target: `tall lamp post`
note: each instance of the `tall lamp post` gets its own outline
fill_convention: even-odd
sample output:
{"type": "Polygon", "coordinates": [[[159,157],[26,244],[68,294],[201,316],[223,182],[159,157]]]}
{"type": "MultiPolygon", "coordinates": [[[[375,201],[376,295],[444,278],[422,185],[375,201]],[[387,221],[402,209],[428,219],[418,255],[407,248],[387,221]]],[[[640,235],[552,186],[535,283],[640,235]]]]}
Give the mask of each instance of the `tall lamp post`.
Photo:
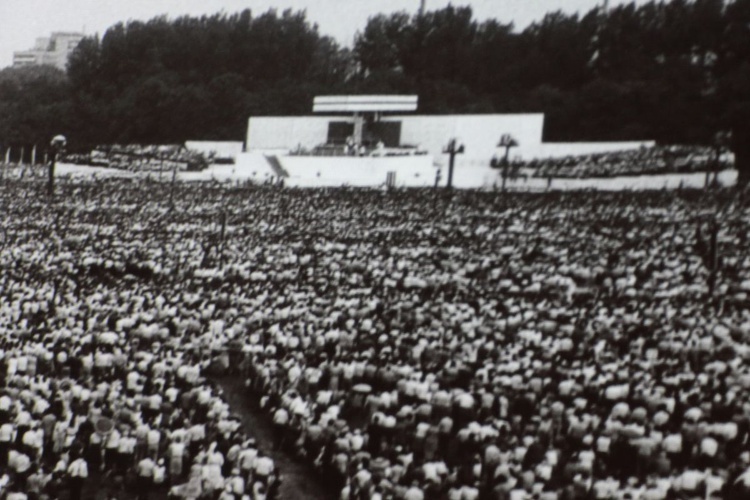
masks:
{"type": "Polygon", "coordinates": [[[449,141],[448,145],[444,148],[443,153],[449,155],[449,166],[447,184],[447,189],[452,189],[453,185],[453,176],[455,160],[455,156],[458,154],[464,154],[465,149],[463,144],[457,146],[457,140],[454,138],[449,141]]]}
{"type": "Polygon", "coordinates": [[[509,157],[510,149],[519,145],[518,141],[510,134],[503,134],[500,139],[499,144],[498,142],[498,147],[505,147],[504,161],[507,165],[509,162],[509,157]]]}
{"type": "Polygon", "coordinates": [[[54,195],[54,185],[55,167],[58,154],[64,152],[67,141],[64,135],[57,135],[52,140],[50,144],[51,152],[51,158],[49,163],[48,178],[48,196],[51,197],[54,195]]]}
{"type": "Polygon", "coordinates": [[[713,168],[714,172],[713,181],[713,186],[719,186],[719,181],[718,179],[721,168],[721,158],[723,153],[728,150],[732,140],[732,136],[731,131],[721,131],[716,133],[713,140],[714,157],[713,168]]]}
{"type": "Polygon", "coordinates": [[[509,134],[503,134],[501,137],[497,147],[505,147],[505,153],[502,162],[502,190],[505,191],[508,174],[509,160],[510,149],[519,145],[518,141],[509,134]]]}

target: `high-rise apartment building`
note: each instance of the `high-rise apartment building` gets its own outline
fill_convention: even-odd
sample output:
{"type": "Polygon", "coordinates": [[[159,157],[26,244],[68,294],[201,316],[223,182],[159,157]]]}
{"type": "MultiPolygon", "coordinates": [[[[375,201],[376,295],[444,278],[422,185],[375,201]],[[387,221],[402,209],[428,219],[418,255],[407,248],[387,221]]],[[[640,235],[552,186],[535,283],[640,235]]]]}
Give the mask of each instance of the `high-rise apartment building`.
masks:
{"type": "Polygon", "coordinates": [[[16,67],[40,65],[51,65],[65,71],[69,55],[70,55],[84,37],[83,33],[65,32],[53,32],[50,37],[42,37],[37,39],[34,47],[30,50],[14,52],[13,61],[13,66],[16,67]]]}

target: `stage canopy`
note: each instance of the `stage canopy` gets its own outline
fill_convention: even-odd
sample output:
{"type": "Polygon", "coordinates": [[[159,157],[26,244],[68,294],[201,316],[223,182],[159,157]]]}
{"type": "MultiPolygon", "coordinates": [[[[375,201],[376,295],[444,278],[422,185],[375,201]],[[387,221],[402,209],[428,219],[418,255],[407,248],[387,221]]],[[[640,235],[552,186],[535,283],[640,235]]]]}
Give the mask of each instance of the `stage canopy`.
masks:
{"type": "Polygon", "coordinates": [[[313,113],[372,113],[395,112],[412,112],[417,110],[418,96],[414,95],[352,95],[344,96],[317,96],[314,98],[313,113]]]}

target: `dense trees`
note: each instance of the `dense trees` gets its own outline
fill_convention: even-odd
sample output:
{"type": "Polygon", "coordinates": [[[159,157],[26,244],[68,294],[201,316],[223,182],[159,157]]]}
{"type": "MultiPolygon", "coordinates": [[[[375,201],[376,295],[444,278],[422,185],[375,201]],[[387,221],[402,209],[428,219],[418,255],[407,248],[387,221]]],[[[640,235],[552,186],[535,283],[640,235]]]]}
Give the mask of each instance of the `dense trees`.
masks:
{"type": "Polygon", "coordinates": [[[342,62],[344,55],[331,39],[318,34],[316,28],[307,22],[303,13],[270,11],[253,19],[249,10],[233,15],[219,14],[200,18],[184,17],[173,20],[156,18],[144,23],[136,21],[111,27],[100,40],[93,38],[86,39],[71,57],[68,68],[77,124],[97,124],[88,128],[89,135],[81,134],[80,142],[179,142],[191,138],[214,139],[243,139],[247,116],[255,114],[276,114],[295,113],[308,108],[311,97],[317,92],[344,82],[347,67],[342,62]]]}
{"type": "Polygon", "coordinates": [[[552,12],[520,33],[493,20],[481,24],[472,19],[470,9],[449,7],[421,18],[406,18],[402,15],[375,17],[357,39],[355,51],[367,77],[387,72],[402,74],[403,90],[419,91],[423,109],[428,112],[457,111],[544,111],[547,115],[546,140],[602,140],[655,138],[665,142],[706,142],[725,124],[726,114],[748,88],[742,67],[750,61],[748,46],[750,1],[725,2],[721,0],[674,0],[670,2],[651,2],[640,7],[628,3],[605,12],[596,8],[582,16],[552,12]],[[431,92],[436,88],[449,88],[448,94],[468,96],[445,103],[445,92],[431,92]],[[380,48],[379,57],[372,55],[374,48],[380,48]]]}
{"type": "Polygon", "coordinates": [[[313,96],[322,93],[406,92],[420,94],[420,112],[546,112],[546,140],[618,140],[653,138],[665,142],[709,142],[716,131],[728,126],[738,107],[750,99],[750,0],[676,0],[620,5],[606,12],[598,8],[579,16],[553,12],[522,31],[494,20],[478,22],[468,7],[450,7],[416,16],[403,13],[373,16],[358,35],[351,51],[340,47],[307,21],[304,12],[270,11],[254,17],[250,11],[201,17],[160,18],[116,24],[99,37],[86,37],[70,59],[67,76],[49,68],[7,69],[0,72],[0,144],[37,142],[60,130],[70,136],[70,144],[85,147],[98,143],[129,142],[165,143],[196,139],[243,139],[248,115],[308,114],[313,96]]]}
{"type": "Polygon", "coordinates": [[[0,71],[0,144],[13,144],[26,145],[47,143],[53,135],[68,127],[71,111],[68,82],[63,72],[53,67],[42,66],[13,69],[8,68],[0,71]]]}

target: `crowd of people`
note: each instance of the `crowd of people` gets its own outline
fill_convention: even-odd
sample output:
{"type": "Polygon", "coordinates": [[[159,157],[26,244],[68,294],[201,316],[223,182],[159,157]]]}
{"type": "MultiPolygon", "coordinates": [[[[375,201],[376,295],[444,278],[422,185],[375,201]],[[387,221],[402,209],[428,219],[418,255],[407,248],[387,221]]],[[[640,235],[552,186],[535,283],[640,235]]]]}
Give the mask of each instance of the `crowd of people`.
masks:
{"type": "Polygon", "coordinates": [[[213,155],[207,156],[200,152],[191,150],[182,145],[102,145],[95,148],[88,154],[80,154],[72,153],[65,156],[64,161],[75,164],[98,166],[136,172],[178,172],[203,170],[214,160],[213,155]]]}
{"type": "Polygon", "coordinates": [[[278,496],[280,474],[270,456],[243,428],[206,370],[213,365],[242,373],[249,397],[257,398],[273,428],[273,446],[309,464],[341,500],[378,499],[420,500],[713,499],[741,499],[750,497],[750,277],[748,199],[730,190],[626,193],[494,193],[429,190],[298,189],[207,183],[169,186],[137,178],[58,182],[54,202],[45,197],[42,181],[23,181],[0,193],[0,323],[4,331],[0,372],[0,481],[9,499],[54,497],[62,490],[75,499],[82,489],[99,487],[90,477],[122,478],[141,499],[160,488],[171,497],[252,500],[278,496]]]}
{"type": "Polygon", "coordinates": [[[750,370],[746,366],[750,328],[747,205],[739,200],[707,200],[692,194],[569,194],[498,197],[474,193],[450,202],[408,191],[401,197],[362,193],[311,209],[303,205],[290,210],[318,235],[322,224],[329,227],[315,247],[302,253],[287,245],[262,258],[256,279],[265,283],[301,279],[310,285],[261,287],[256,307],[275,316],[257,315],[262,327],[248,337],[253,355],[247,369],[248,385],[259,394],[277,430],[278,445],[311,461],[341,492],[341,498],[467,499],[746,498],[750,493],[750,449],[748,431],[750,370]],[[710,215],[721,206],[727,219],[716,232],[710,215]],[[324,218],[313,225],[307,217],[324,218]]]}
{"type": "Polygon", "coordinates": [[[18,183],[6,178],[0,198],[3,210],[0,232],[0,323],[3,333],[0,342],[0,499],[154,498],[277,499],[281,477],[272,458],[240,424],[240,417],[230,409],[219,386],[204,375],[213,363],[223,361],[221,356],[211,356],[216,334],[227,334],[223,323],[236,320],[237,312],[220,297],[189,289],[189,279],[162,287],[163,274],[153,259],[165,241],[138,224],[150,227],[168,199],[149,190],[158,186],[139,183],[136,191],[125,192],[127,181],[118,181],[102,190],[95,182],[59,187],[60,197],[55,203],[45,199],[42,181],[27,178],[18,183]],[[121,218],[132,201],[141,207],[144,218],[121,218]]]}
{"type": "Polygon", "coordinates": [[[531,169],[536,177],[584,178],[675,173],[685,173],[709,171],[721,171],[732,167],[733,162],[729,154],[722,153],[717,164],[717,154],[714,148],[695,146],[654,146],[630,150],[533,160],[515,165],[522,168],[531,169]]]}
{"type": "Polygon", "coordinates": [[[293,156],[324,156],[339,157],[343,156],[354,157],[396,157],[422,155],[427,155],[426,151],[416,146],[411,145],[391,146],[387,146],[381,139],[374,139],[361,142],[356,142],[353,136],[349,136],[343,142],[333,141],[321,144],[309,149],[299,145],[288,153],[293,156]]]}

